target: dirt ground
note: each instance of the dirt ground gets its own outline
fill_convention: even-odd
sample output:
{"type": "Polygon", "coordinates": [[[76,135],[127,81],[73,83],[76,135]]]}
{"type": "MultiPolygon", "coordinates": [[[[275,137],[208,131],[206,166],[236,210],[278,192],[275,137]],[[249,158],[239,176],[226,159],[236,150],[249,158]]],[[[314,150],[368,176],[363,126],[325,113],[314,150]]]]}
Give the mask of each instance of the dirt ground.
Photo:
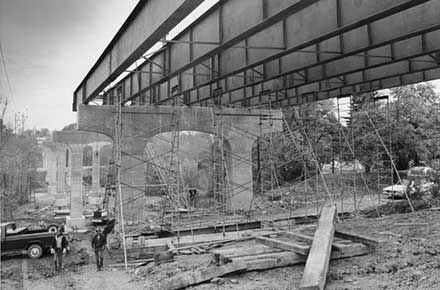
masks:
{"type": "MultiPolygon", "coordinates": [[[[397,289],[439,289],[440,279],[440,211],[421,210],[415,213],[395,214],[378,218],[359,217],[343,220],[336,227],[371,236],[381,241],[380,245],[375,252],[365,256],[334,261],[330,262],[326,290],[397,289]],[[408,223],[420,223],[415,226],[409,226],[408,223]]],[[[132,290],[149,289],[157,289],[163,280],[178,273],[209,265],[210,261],[210,254],[200,255],[178,256],[174,262],[156,266],[152,263],[134,270],[115,270],[107,268],[101,272],[97,272],[91,258],[85,263],[78,263],[77,253],[69,253],[73,258],[67,258],[66,269],[60,274],[52,275],[50,265],[51,260],[48,256],[38,260],[16,257],[3,259],[1,267],[1,289],[30,289],[34,290],[45,289],[128,289],[132,290]]],[[[257,272],[249,272],[225,277],[216,283],[206,283],[188,288],[190,289],[263,289],[267,290],[296,289],[300,281],[304,265],[288,267],[257,272]]]]}

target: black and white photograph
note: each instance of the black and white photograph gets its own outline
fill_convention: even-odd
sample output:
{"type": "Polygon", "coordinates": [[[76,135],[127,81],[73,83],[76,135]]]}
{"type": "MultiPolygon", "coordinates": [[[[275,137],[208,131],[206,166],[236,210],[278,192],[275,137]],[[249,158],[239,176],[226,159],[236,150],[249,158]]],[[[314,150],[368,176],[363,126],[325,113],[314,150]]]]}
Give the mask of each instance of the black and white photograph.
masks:
{"type": "Polygon", "coordinates": [[[9,290],[335,290],[440,290],[440,0],[0,0],[0,289],[9,290]]]}

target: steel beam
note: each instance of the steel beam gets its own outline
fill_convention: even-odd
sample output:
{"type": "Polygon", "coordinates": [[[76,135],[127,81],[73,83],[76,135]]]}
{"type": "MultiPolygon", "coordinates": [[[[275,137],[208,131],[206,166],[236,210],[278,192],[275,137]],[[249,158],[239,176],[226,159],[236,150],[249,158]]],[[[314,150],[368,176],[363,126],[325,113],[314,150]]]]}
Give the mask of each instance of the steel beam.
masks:
{"type": "Polygon", "coordinates": [[[108,85],[114,80],[173,28],[196,8],[204,0],[141,0],[125,22],[89,72],[75,91],[74,94],[74,111],[79,100],[86,104],[94,98],[108,85]]]}
{"type": "MultiPolygon", "coordinates": [[[[188,63],[171,72],[165,77],[154,83],[155,86],[162,84],[174,77],[197,65],[202,63],[208,59],[217,55],[227,49],[243,41],[253,35],[273,25],[291,15],[294,14],[319,1],[320,0],[298,0],[286,8],[276,13],[272,16],[255,25],[244,31],[239,33],[228,40],[223,42],[219,41],[220,45],[214,45],[213,43],[214,48],[188,63]]],[[[153,83],[151,85],[143,89],[141,93],[152,89],[153,83]]],[[[129,99],[135,98],[137,96],[131,96],[129,99]]],[[[170,46],[169,50],[173,49],[174,46],[170,46]]],[[[221,17],[216,18],[221,22],[221,17]]],[[[195,29],[191,25],[189,29],[195,29]]],[[[204,24],[202,20],[200,25],[204,24]]],[[[256,3],[258,1],[251,1],[256,3]]],[[[220,28],[222,25],[220,22],[220,28]]],[[[221,8],[221,4],[220,6],[219,11],[221,8]]],[[[206,46],[207,42],[204,43],[206,46]]]]}
{"type": "MultiPolygon", "coordinates": [[[[415,36],[437,30],[439,26],[438,22],[432,17],[425,23],[438,23],[434,25],[425,25],[424,21],[417,24],[421,27],[418,31],[419,27],[415,25],[408,27],[409,31],[407,32],[404,27],[394,34],[392,38],[386,39],[381,34],[380,30],[376,29],[377,36],[374,38],[369,35],[368,37],[368,41],[361,41],[361,44],[350,44],[345,46],[357,46],[356,49],[352,49],[344,53],[341,53],[333,57],[326,56],[323,61],[315,60],[309,60],[305,63],[303,59],[296,65],[294,70],[288,70],[284,69],[284,73],[275,75],[256,82],[248,82],[243,86],[236,87],[236,90],[244,89],[250,86],[264,83],[264,82],[285,77],[294,73],[303,73],[308,76],[308,72],[315,70],[320,67],[325,67],[326,64],[340,60],[338,64],[347,65],[351,59],[352,61],[354,56],[365,53],[366,51],[370,50],[372,51],[365,55],[367,63],[369,59],[380,58],[382,57],[373,57],[382,46],[407,39],[415,36]],[[345,58],[349,58],[344,62],[345,58]]],[[[297,53],[285,56],[300,59],[305,54],[297,53]]],[[[203,87],[219,79],[215,79],[207,82],[192,89],[203,87]]],[[[234,72],[222,75],[222,78],[235,77],[234,72]]],[[[399,55],[405,54],[405,47],[400,46],[399,55]]],[[[393,55],[389,54],[382,58],[393,58],[393,55]]],[[[378,62],[380,60],[375,60],[373,64],[378,62]]],[[[238,69],[238,73],[242,73],[242,71],[238,69]]],[[[411,49],[409,49],[409,54],[411,54],[411,49]]],[[[253,66],[250,66],[245,69],[248,69],[253,66]]],[[[417,14],[413,16],[417,18],[417,14]]],[[[394,12],[397,9],[393,8],[394,12]]],[[[424,10],[418,10],[419,12],[424,10]]],[[[387,14],[383,12],[382,14],[387,14]]]]}
{"type": "MultiPolygon", "coordinates": [[[[363,83],[371,81],[370,72],[384,70],[406,61],[407,67],[400,72],[392,69],[383,74],[384,80],[396,74],[404,75],[419,70],[420,56],[432,55],[430,64],[440,66],[437,61],[440,38],[440,23],[438,19],[440,4],[439,0],[309,0],[288,1],[221,0],[197,20],[171,40],[164,40],[166,45],[106,93],[106,104],[120,89],[125,101],[134,100],[144,104],[175,104],[176,98],[183,99],[185,104],[208,106],[242,103],[245,107],[264,102],[275,94],[283,102],[287,91],[294,91],[295,98],[305,98],[343,88],[352,87],[354,77],[363,83]],[[239,17],[245,14],[250,17],[239,17]]],[[[427,65],[426,70],[433,68],[427,65]]]]}
{"type": "MultiPolygon", "coordinates": [[[[269,82],[264,88],[269,90],[273,93],[288,89],[292,89],[310,86],[317,84],[324,89],[330,87],[334,83],[346,83],[350,76],[374,69],[380,69],[380,67],[407,60],[410,60],[420,56],[433,54],[440,52],[440,30],[430,30],[422,30],[423,34],[417,34],[409,38],[390,43],[379,48],[383,53],[389,53],[389,56],[372,57],[367,62],[365,59],[349,57],[327,62],[325,66],[321,63],[315,66],[311,66],[300,70],[294,70],[289,72],[290,76],[281,88],[275,89],[271,86],[270,80],[275,78],[267,79],[263,81],[259,81],[245,86],[259,86],[265,82],[269,82]],[[303,76],[307,75],[307,79],[303,78],[302,79],[294,78],[294,73],[298,73],[303,76]],[[392,47],[398,48],[399,52],[392,53],[392,47]]],[[[433,65],[440,65],[434,60],[428,58],[422,62],[430,62],[433,65]]],[[[366,52],[366,55],[371,55],[378,47],[366,52]]],[[[256,98],[259,95],[255,95],[244,99],[256,98]]],[[[278,77],[284,77],[289,76],[288,74],[282,74],[278,77]]],[[[415,64],[423,61],[420,60],[414,60],[415,64]]],[[[436,25],[436,29],[440,29],[440,25],[436,25]]],[[[243,87],[235,89],[240,91],[243,87]]],[[[195,104],[195,101],[190,104],[195,104]]]]}
{"type": "MultiPolygon", "coordinates": [[[[355,93],[364,93],[376,90],[386,89],[406,85],[433,80],[440,79],[440,67],[433,64],[431,68],[427,65],[420,69],[414,70],[410,70],[409,68],[395,71],[377,78],[363,78],[362,75],[358,76],[360,80],[349,85],[342,85],[329,90],[318,92],[312,92],[303,95],[298,94],[294,91],[289,91],[276,99],[272,100],[271,103],[274,107],[279,107],[297,105],[338,97],[349,96],[355,93]]],[[[270,102],[266,102],[261,105],[268,105],[270,102]]]]}
{"type": "MultiPolygon", "coordinates": [[[[204,83],[192,87],[192,89],[199,89],[206,85],[222,82],[226,82],[225,79],[234,75],[241,74],[250,69],[254,69],[257,67],[266,65],[270,62],[287,55],[309,48],[309,47],[328,40],[343,33],[347,33],[354,30],[371,23],[391,16],[398,13],[427,2],[427,0],[422,0],[418,1],[385,1],[389,4],[384,6],[388,8],[378,12],[378,8],[370,9],[375,12],[357,21],[351,22],[339,28],[333,30],[327,33],[324,33],[316,38],[309,39],[280,53],[273,53],[273,50],[269,54],[270,56],[258,61],[232,71],[224,71],[220,77],[210,79],[204,83]],[[390,3],[399,3],[395,5],[390,5],[390,3]]],[[[158,82],[165,81],[175,75],[171,74],[158,82]]],[[[161,98],[160,103],[168,102],[168,98],[161,98]]],[[[153,83],[148,87],[145,90],[151,89],[152,87],[157,85],[157,83],[153,83]]],[[[324,8],[311,7],[304,10],[318,9],[322,9],[324,8]]],[[[345,47],[356,47],[356,44],[349,44],[345,47]]],[[[378,7],[382,7],[379,2],[373,1],[378,7]]],[[[195,65],[198,64],[194,62],[187,65],[195,65]]],[[[291,37],[295,38],[299,35],[292,35],[291,37]]],[[[329,28],[322,28],[325,32],[329,28]]],[[[349,19],[344,21],[346,22],[352,20],[349,19]]],[[[222,47],[223,50],[228,48],[226,47],[222,47]]],[[[322,1],[322,3],[328,2],[330,1],[322,1]]],[[[226,52],[221,51],[222,55],[226,52]]],[[[216,50],[212,50],[213,52],[217,52],[216,50]]],[[[178,69],[175,73],[179,73],[178,69]]]]}

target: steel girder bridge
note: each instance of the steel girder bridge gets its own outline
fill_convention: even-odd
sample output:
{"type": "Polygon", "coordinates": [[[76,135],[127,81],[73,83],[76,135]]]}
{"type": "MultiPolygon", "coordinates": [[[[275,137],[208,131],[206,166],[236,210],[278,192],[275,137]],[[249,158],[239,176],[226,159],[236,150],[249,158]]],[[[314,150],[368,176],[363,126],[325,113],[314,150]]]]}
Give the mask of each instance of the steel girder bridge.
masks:
{"type": "Polygon", "coordinates": [[[91,69],[74,92],[73,111],[81,104],[113,105],[121,97],[123,101],[135,105],[241,106],[250,107],[262,105],[281,107],[301,104],[336,97],[340,97],[440,78],[440,0],[220,0],[172,38],[169,33],[201,4],[204,0],[141,0],[91,69]]]}

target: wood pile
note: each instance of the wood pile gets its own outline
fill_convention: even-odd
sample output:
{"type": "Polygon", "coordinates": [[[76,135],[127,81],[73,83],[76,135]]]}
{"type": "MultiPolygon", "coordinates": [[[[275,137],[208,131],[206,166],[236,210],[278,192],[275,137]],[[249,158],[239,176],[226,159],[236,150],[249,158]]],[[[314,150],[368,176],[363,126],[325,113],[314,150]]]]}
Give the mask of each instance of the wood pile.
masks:
{"type": "MultiPolygon", "coordinates": [[[[210,251],[213,259],[208,267],[183,272],[162,281],[163,289],[179,289],[204,282],[233,273],[259,270],[263,270],[300,264],[305,264],[305,269],[299,288],[303,290],[316,289],[321,290],[325,287],[325,283],[330,260],[365,255],[374,250],[378,243],[369,237],[335,230],[336,206],[323,207],[317,226],[310,226],[290,231],[264,231],[244,237],[224,238],[220,240],[210,239],[200,242],[187,245],[175,243],[171,240],[166,240],[165,248],[162,253],[169,256],[191,254],[202,254],[210,251]]],[[[205,235],[213,238],[217,235],[205,235]]]]}

